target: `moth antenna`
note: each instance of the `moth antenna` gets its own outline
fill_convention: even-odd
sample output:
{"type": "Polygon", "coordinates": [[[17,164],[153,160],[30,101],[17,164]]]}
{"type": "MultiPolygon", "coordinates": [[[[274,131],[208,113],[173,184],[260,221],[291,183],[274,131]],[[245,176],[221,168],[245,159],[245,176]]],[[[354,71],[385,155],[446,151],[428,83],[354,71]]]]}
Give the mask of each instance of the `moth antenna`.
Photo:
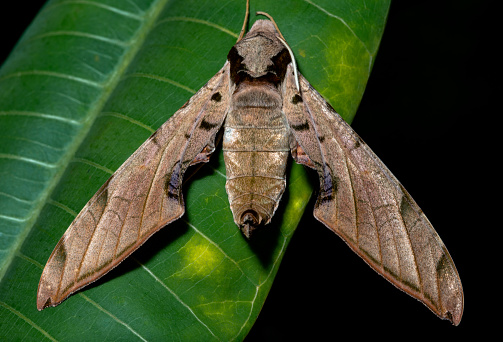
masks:
{"type": "Polygon", "coordinates": [[[249,17],[249,0],[247,0],[246,7],[245,16],[242,28],[239,36],[237,42],[239,42],[243,37],[245,33],[246,28],[249,17]]]}
{"type": "MultiPolygon", "coordinates": [[[[275,28],[279,35],[277,38],[280,40],[287,49],[290,55],[293,64],[295,81],[296,87],[300,93],[299,76],[298,78],[297,66],[295,58],[293,52],[287,43],[272,16],[265,12],[258,11],[255,15],[262,15],[267,17],[273,24],[275,28]]],[[[247,15],[248,13],[248,8],[247,10],[247,15]]]]}

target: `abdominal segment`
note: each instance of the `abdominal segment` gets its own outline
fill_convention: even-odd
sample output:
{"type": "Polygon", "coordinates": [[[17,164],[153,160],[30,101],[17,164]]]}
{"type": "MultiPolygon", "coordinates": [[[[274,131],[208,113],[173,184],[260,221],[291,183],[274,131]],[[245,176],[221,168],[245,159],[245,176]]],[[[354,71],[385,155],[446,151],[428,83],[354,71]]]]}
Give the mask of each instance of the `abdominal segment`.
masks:
{"type": "Polygon", "coordinates": [[[227,178],[226,187],[234,220],[243,232],[245,236],[249,238],[253,231],[258,227],[269,223],[277,207],[286,185],[285,172],[289,152],[288,128],[280,109],[250,107],[246,108],[241,108],[229,112],[225,124],[223,147],[227,178]]]}

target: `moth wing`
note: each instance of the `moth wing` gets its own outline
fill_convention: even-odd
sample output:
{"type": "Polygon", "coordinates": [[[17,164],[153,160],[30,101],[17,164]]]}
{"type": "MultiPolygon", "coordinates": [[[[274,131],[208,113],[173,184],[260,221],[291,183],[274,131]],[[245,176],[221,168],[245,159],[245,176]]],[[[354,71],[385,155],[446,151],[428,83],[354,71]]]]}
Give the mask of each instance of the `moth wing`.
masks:
{"type": "Polygon", "coordinates": [[[209,155],[213,152],[215,137],[225,118],[229,104],[229,65],[227,61],[222,69],[147,140],[143,143],[94,195],[74,220],[56,246],[45,267],[40,280],[37,297],[37,308],[41,311],[44,307],[57,305],[74,292],[101,277],[118,264],[141,245],[154,233],[167,224],[183,216],[184,210],[181,185],[184,173],[188,166],[200,162],[208,161],[209,155]]]}
{"type": "Polygon", "coordinates": [[[314,216],[342,238],[347,244],[375,270],[396,286],[422,302],[441,318],[448,319],[457,325],[461,319],[463,308],[463,294],[461,282],[454,264],[444,244],[422,211],[404,188],[381,161],[352,129],[308,82],[303,76],[299,74],[300,94],[295,85],[293,71],[290,65],[284,86],[283,108],[295,140],[291,153],[297,161],[317,170],[320,180],[320,191],[314,210],[314,216]]]}

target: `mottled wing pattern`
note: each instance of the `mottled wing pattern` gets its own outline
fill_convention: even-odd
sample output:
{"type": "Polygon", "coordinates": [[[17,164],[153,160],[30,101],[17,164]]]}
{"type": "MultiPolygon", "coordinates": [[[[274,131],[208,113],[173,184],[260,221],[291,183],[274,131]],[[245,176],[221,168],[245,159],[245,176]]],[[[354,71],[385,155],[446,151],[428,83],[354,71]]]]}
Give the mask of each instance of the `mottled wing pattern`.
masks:
{"type": "Polygon", "coordinates": [[[183,215],[184,209],[181,186],[184,173],[189,165],[207,161],[214,148],[215,136],[222,125],[229,106],[229,65],[227,61],[222,69],[146,141],[110,178],[97,192],[77,216],[55,248],[46,265],[39,284],[37,299],[37,306],[39,311],[48,306],[55,306],[75,291],[104,275],[140,246],[154,233],[167,224],[183,215]]]}
{"type": "Polygon", "coordinates": [[[300,86],[300,95],[296,87],[292,69],[290,66],[286,77],[283,108],[296,141],[292,147],[292,153],[297,162],[307,165],[317,170],[320,178],[320,191],[314,212],[315,217],[338,235],[374,269],[399,288],[421,301],[440,317],[458,324],[461,318],[463,309],[463,295],[461,283],[455,266],[445,246],[422,211],[403,187],[374,153],[308,82],[303,76],[299,74],[300,86]]]}

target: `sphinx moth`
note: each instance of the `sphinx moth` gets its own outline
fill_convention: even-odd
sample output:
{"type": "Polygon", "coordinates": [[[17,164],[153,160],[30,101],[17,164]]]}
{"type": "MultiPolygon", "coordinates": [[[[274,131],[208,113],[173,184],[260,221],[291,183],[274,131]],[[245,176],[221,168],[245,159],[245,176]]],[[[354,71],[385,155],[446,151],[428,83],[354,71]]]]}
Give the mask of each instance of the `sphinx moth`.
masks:
{"type": "Polygon", "coordinates": [[[38,288],[37,309],[56,306],[74,292],[103,276],[138,248],[154,233],[183,215],[182,181],[188,166],[208,161],[214,150],[219,132],[223,133],[223,150],[227,176],[226,187],[234,220],[246,238],[250,238],[254,232],[270,222],[286,186],[285,170],[289,154],[297,162],[315,170],[319,176],[320,188],[313,215],[343,239],[366,263],[397,287],[421,301],[437,315],[456,324],[460,322],[463,309],[463,291],[456,268],[446,248],[426,217],[408,193],[375,154],[297,70],[292,52],[273,20],[257,20],[248,33],[244,35],[249,9],[238,41],[231,49],[221,70],[147,140],[142,144],[96,193],[77,216],[54,249],[43,271],[38,288]]]}

